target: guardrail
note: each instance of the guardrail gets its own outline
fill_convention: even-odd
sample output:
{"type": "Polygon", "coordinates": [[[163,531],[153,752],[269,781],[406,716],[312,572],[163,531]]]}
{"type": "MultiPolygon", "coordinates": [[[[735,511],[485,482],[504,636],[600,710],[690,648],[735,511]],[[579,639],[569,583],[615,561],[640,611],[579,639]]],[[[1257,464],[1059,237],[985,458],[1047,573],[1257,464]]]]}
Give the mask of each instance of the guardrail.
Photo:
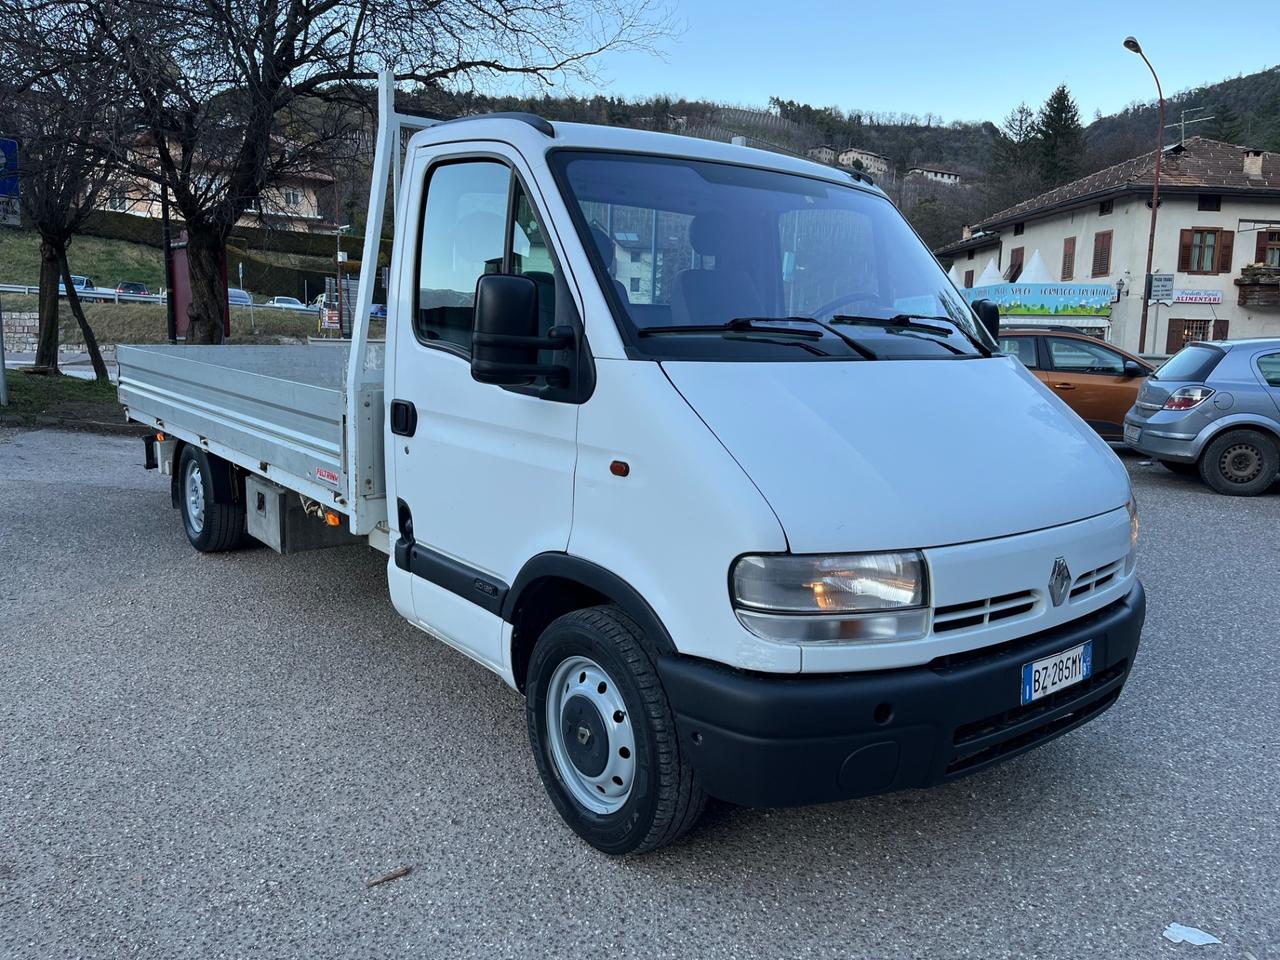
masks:
{"type": "MultiPolygon", "coordinates": [[[[160,294],[128,294],[118,293],[113,289],[96,287],[86,290],[77,289],[81,300],[85,302],[113,302],[117,303],[128,302],[161,303],[165,300],[160,294]]],[[[39,295],[39,286],[16,284],[0,284],[0,292],[39,295]]],[[[59,296],[66,296],[65,292],[60,289],[59,296]]]]}

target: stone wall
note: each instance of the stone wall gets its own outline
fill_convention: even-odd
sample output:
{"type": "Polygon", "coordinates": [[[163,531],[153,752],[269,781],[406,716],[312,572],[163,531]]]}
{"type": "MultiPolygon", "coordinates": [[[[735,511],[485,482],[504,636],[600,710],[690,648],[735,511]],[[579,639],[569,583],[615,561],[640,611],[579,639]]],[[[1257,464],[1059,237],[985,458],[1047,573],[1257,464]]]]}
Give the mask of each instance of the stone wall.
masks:
{"type": "MultiPolygon", "coordinates": [[[[3,316],[3,340],[5,353],[35,353],[38,339],[38,314],[34,312],[6,312],[3,316]]],[[[64,325],[63,334],[60,339],[59,352],[70,354],[84,352],[83,338],[77,327],[73,327],[73,332],[68,333],[64,325]]]]}

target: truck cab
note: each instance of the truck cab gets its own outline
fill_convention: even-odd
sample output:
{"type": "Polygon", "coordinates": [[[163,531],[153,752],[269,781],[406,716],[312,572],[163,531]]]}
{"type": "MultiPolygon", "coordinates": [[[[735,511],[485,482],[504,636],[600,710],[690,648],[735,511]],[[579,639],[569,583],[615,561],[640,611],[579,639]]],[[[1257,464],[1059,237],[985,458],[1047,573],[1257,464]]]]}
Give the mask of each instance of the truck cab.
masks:
{"type": "MultiPolygon", "coordinates": [[[[639,853],[670,843],[695,821],[706,797],[770,807],[819,802],[946,782],[1008,758],[1085,723],[1116,701],[1135,658],[1146,602],[1135,571],[1136,509],[1126,471],[1104,442],[993,340],[887,197],[866,178],[796,159],[732,145],[519,116],[490,116],[434,124],[411,138],[398,173],[385,345],[368,343],[364,277],[334,465],[272,472],[263,445],[188,428],[177,442],[219,480],[220,497],[252,518],[248,484],[271,483],[386,552],[390,599],[404,618],[483,664],[526,695],[531,750],[552,803],[578,835],[606,853],[639,853]]],[[[178,362],[122,352],[122,396],[136,420],[183,431],[181,409],[146,410],[159,396],[143,371],[178,362]]],[[[182,506],[182,453],[164,448],[182,506]]],[[[371,191],[371,232],[382,219],[377,179],[371,191]]],[[[217,505],[203,486],[195,503],[217,505]]]]}

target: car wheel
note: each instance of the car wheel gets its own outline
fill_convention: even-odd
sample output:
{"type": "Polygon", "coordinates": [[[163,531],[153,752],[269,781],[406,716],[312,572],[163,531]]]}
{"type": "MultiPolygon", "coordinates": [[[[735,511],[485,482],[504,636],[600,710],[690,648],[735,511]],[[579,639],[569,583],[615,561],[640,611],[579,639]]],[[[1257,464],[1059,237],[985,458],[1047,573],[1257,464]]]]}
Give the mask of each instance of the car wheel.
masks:
{"type": "Polygon", "coordinates": [[[1194,462],[1183,462],[1167,460],[1160,460],[1159,463],[1167,469],[1174,473],[1182,475],[1196,475],[1199,470],[1199,465],[1194,462]]]}
{"type": "Polygon", "coordinates": [[[534,648],[529,669],[527,716],[529,736],[539,774],[559,814],[578,835],[602,852],[614,855],[646,853],[674,841],[697,820],[706,802],[694,771],[681,750],[673,715],[639,626],[617,606],[599,606],[565,614],[547,627],[534,648]]]}
{"type": "Polygon", "coordinates": [[[1201,456],[1199,470],[1202,479],[1217,492],[1228,495],[1250,496],[1262,493],[1274,482],[1280,469],[1280,453],[1274,440],[1266,434],[1256,430],[1241,429],[1228,431],[1210,442],[1201,456]]]}
{"type": "Polygon", "coordinates": [[[214,502],[213,469],[226,469],[226,463],[212,457],[197,447],[188,445],[183,448],[179,463],[179,504],[188,540],[197,551],[207,553],[228,551],[242,544],[246,536],[246,514],[243,502],[227,504],[214,502]]]}

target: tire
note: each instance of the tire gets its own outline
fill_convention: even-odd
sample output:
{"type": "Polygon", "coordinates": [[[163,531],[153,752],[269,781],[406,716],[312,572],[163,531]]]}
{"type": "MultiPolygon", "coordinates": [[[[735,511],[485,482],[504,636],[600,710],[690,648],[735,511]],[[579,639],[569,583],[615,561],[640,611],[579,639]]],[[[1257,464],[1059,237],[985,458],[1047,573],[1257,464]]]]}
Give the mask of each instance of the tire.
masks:
{"type": "Polygon", "coordinates": [[[1168,470],[1176,474],[1190,476],[1198,475],[1199,470],[1199,464],[1195,462],[1183,462],[1167,460],[1160,460],[1159,463],[1168,470]]]}
{"type": "Polygon", "coordinates": [[[595,848],[609,855],[642,854],[670,844],[690,828],[701,814],[706,800],[695,773],[681,749],[673,715],[639,626],[617,606],[600,606],[567,613],[549,625],[537,642],[530,661],[527,708],[528,732],[538,771],[556,809],[571,829],[595,848]]]}
{"type": "Polygon", "coordinates": [[[213,471],[217,469],[226,470],[228,464],[197,447],[184,445],[180,459],[178,476],[179,506],[182,516],[184,529],[191,544],[196,550],[205,553],[223,552],[241,545],[246,536],[246,514],[243,502],[233,503],[216,503],[213,498],[213,471]]]}
{"type": "Polygon", "coordinates": [[[1204,450],[1199,461],[1199,471],[1203,481],[1216,491],[1225,495],[1252,496],[1264,492],[1275,480],[1280,469],[1280,454],[1274,439],[1261,431],[1247,429],[1229,430],[1213,439],[1204,450]]]}

